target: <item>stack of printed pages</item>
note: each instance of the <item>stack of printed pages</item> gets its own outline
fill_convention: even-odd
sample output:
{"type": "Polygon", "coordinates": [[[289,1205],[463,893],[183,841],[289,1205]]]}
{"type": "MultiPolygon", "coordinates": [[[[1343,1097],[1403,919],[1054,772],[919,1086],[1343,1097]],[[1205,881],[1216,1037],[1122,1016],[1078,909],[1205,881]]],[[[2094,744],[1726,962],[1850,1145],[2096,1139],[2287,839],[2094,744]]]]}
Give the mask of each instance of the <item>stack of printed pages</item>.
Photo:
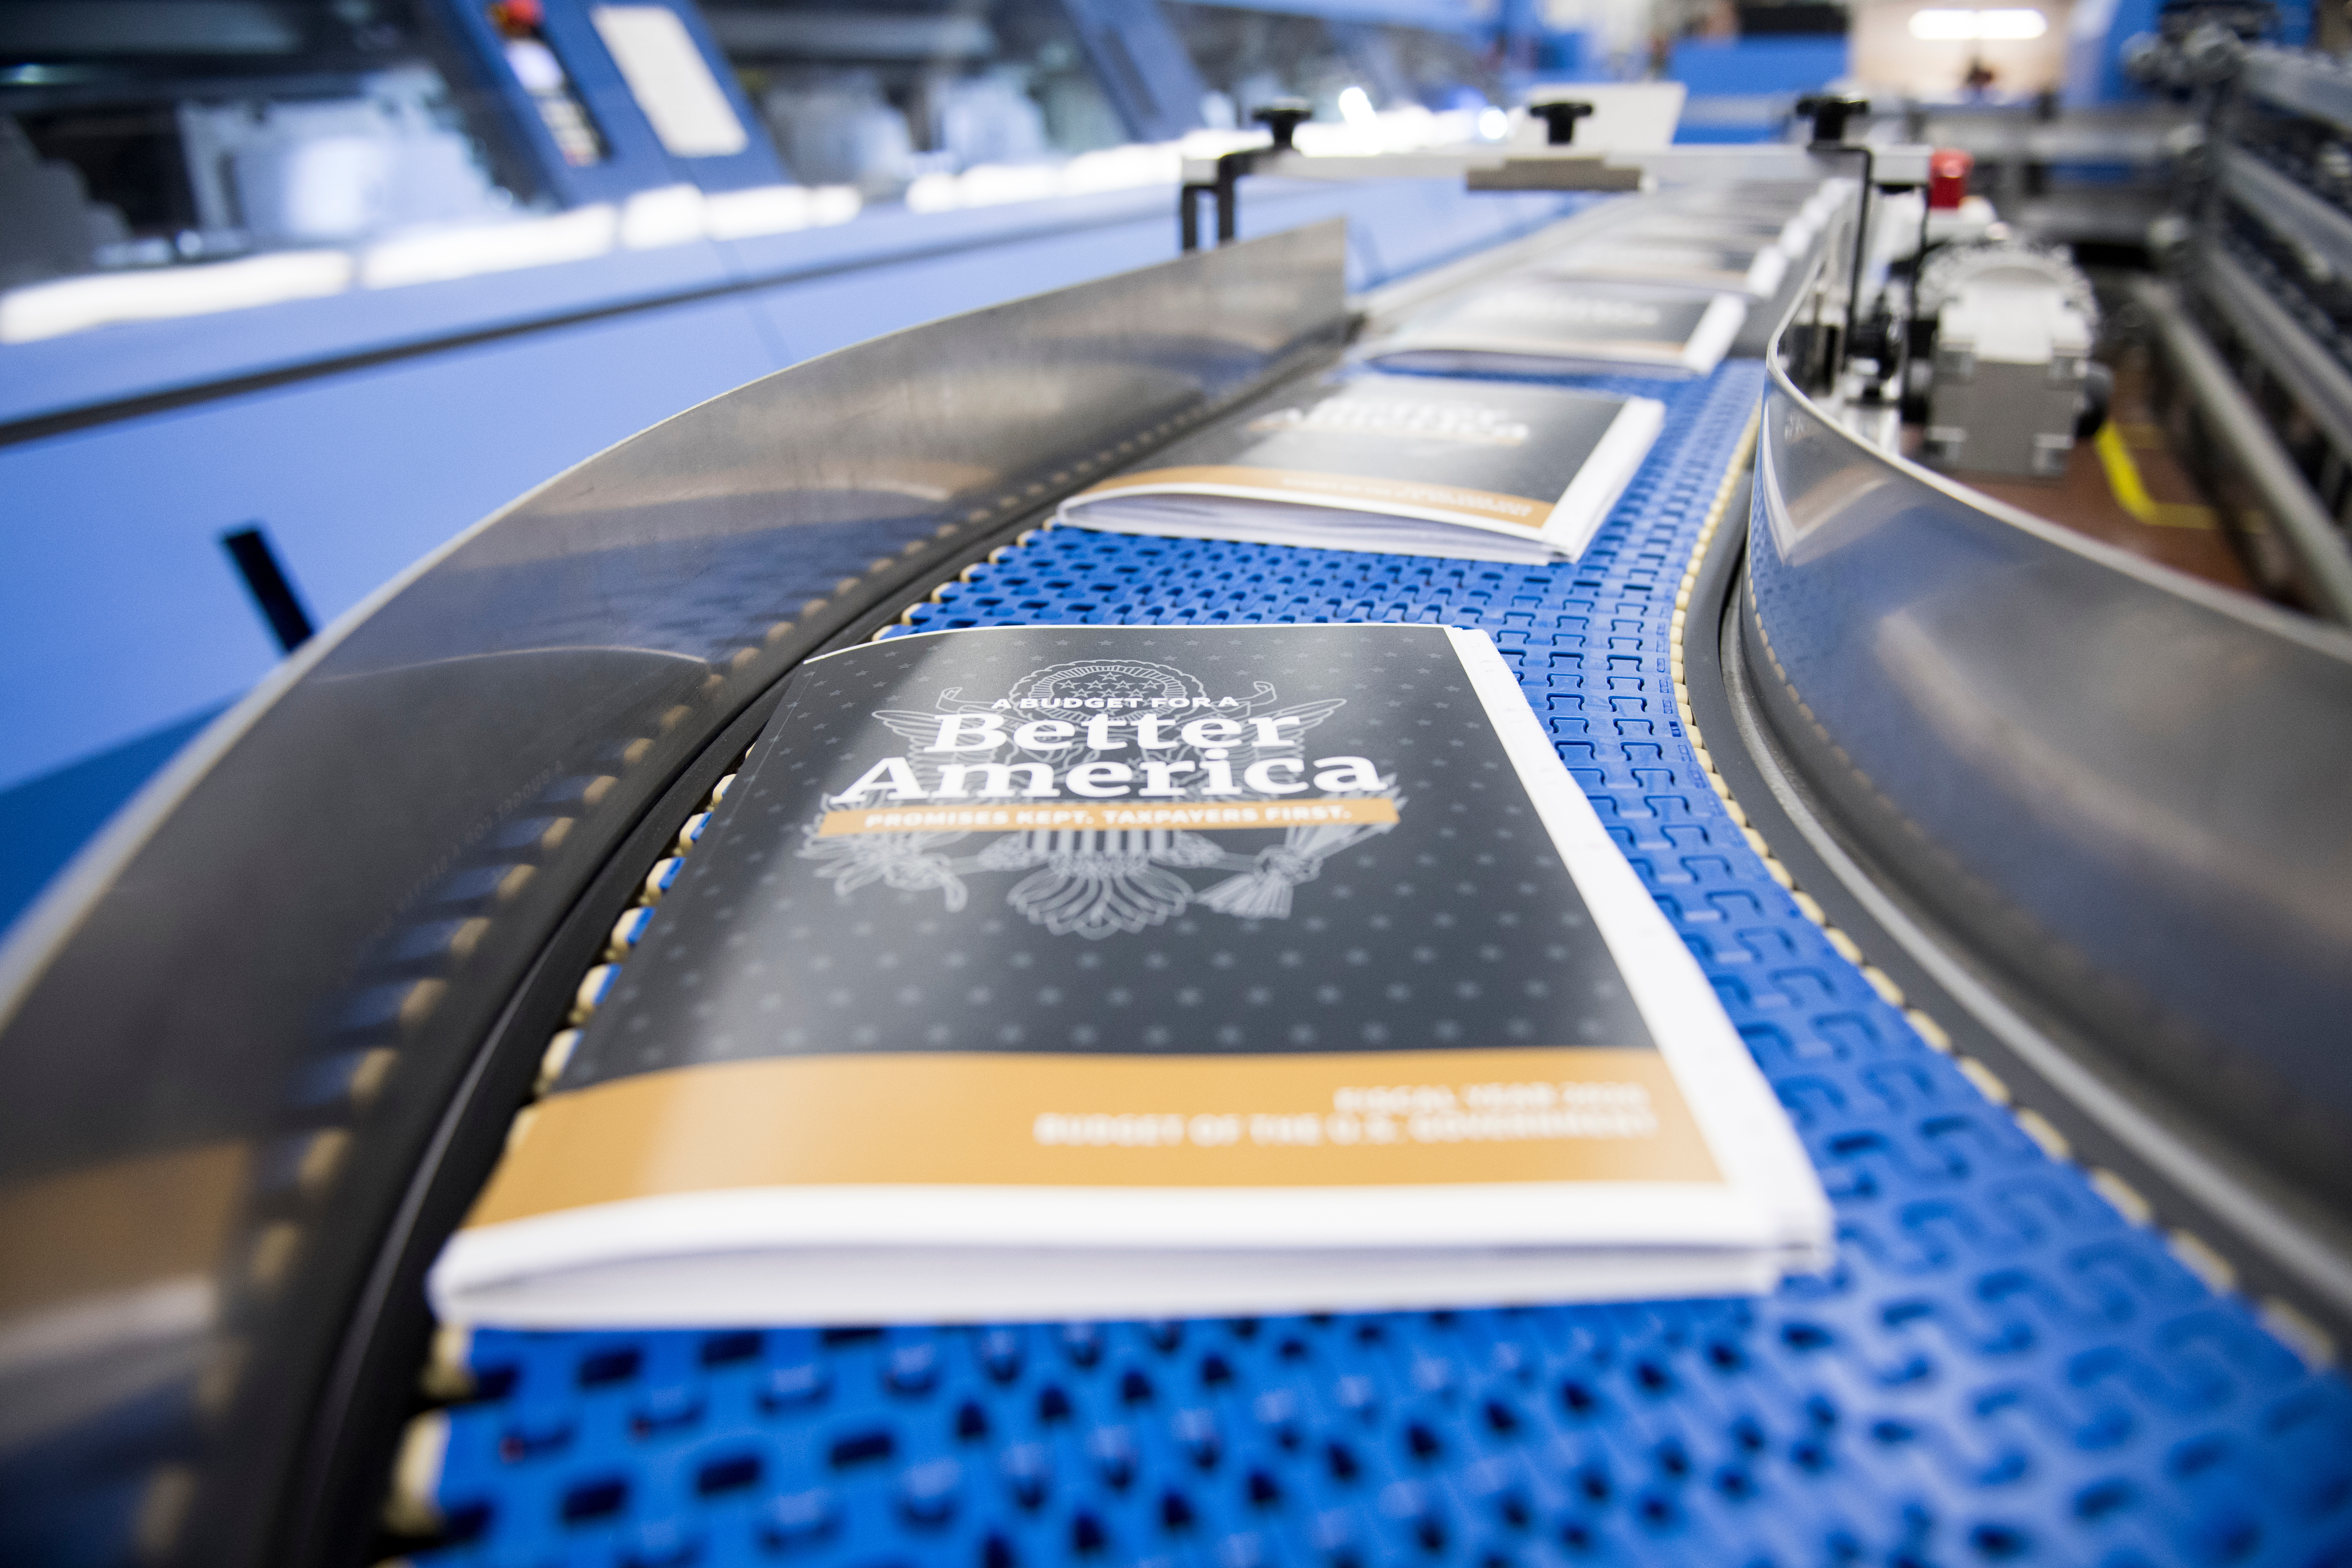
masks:
{"type": "Polygon", "coordinates": [[[1829,217],[1852,192],[1849,181],[1831,181],[1684,191],[1630,208],[1622,218],[1533,263],[1530,269],[1543,277],[1574,282],[1622,282],[1718,291],[1767,300],[1779,290],[1792,263],[1807,252],[1829,217]]]}
{"type": "Polygon", "coordinates": [[[430,1279],[445,1318],[522,1325],[941,1321],[1360,1309],[1759,1292],[1827,1257],[1831,1215],[1804,1152],[1706,981],[1562,766],[1505,658],[1483,633],[1376,624],[1225,627],[1032,627],[901,636],[805,664],[592,1017],[558,1055],[553,1088],[517,1125],[500,1166],[430,1279]]]}
{"type": "Polygon", "coordinates": [[[1062,503],[1060,521],[1086,528],[1155,535],[1538,563],[1580,553],[1634,475],[1663,426],[1664,405],[1658,401],[1557,386],[1343,372],[1176,444],[1148,467],[1108,479],[1062,503]]]}
{"type": "Polygon", "coordinates": [[[1366,361],[1381,368],[1452,374],[1553,375],[1574,373],[1704,374],[1715,369],[1746,321],[1749,300],[1742,294],[1648,285],[1570,279],[1524,271],[1403,321],[1364,349],[1366,361]]]}
{"type": "Polygon", "coordinates": [[[1612,223],[1385,328],[1341,371],[1178,443],[1142,468],[1109,478],[1062,503],[1061,522],[1130,533],[1535,563],[1580,555],[1641,467],[1664,423],[1664,404],[1622,392],[1529,383],[1578,375],[1695,376],[1712,373],[1744,327],[1753,297],[1771,295],[1845,193],[1834,181],[1737,194],[1696,189],[1632,207],[1612,223]]]}

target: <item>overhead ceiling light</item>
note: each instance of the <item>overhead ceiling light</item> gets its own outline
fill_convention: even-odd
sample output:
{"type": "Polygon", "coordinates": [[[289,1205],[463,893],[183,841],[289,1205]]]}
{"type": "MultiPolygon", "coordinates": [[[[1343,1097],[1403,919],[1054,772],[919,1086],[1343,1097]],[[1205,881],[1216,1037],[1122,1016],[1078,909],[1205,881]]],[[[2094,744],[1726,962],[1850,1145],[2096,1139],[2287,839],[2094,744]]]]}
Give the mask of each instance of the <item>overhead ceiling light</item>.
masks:
{"type": "Polygon", "coordinates": [[[2047,32],[2047,19],[2040,11],[2027,8],[1984,9],[1978,13],[1980,37],[1989,40],[2029,40],[2042,37],[2047,32]]]}
{"type": "Polygon", "coordinates": [[[2020,41],[2038,38],[2047,32],[2047,19],[2040,11],[2029,8],[1957,9],[1930,7],[1912,13],[1907,27],[1914,37],[1926,41],[2020,41]]]}

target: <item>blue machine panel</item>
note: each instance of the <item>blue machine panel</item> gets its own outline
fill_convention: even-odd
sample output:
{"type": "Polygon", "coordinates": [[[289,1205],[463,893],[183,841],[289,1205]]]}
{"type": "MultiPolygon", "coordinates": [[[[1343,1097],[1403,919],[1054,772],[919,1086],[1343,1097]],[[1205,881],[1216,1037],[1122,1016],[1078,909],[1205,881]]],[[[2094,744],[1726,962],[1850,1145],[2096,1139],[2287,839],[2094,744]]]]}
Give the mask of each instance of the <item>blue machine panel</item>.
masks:
{"type": "MultiPolygon", "coordinates": [[[[2261,1329],[2244,1301],[2215,1294],[1989,1100],[1799,912],[1707,786],[1676,717],[1669,666],[1673,604],[1696,536],[1761,389],[1748,362],[1670,392],[1666,435],[1582,561],[1541,568],[1043,530],[915,613],[916,626],[1381,619],[1479,626],[1495,635],[1587,795],[1700,961],[1798,1126],[1839,1211],[1839,1266],[1762,1300],[1358,1316],[923,1330],[773,1328],[719,1332],[480,1333],[471,1350],[481,1397],[454,1411],[438,1498],[458,1541],[425,1556],[434,1564],[1030,1563],[1279,1564],[1464,1563],[2278,1565],[2352,1563],[2352,1387],[2306,1367],[2261,1329]]],[[[1658,395],[1655,384],[1587,379],[1577,384],[1658,395]]]]}
{"type": "Polygon", "coordinates": [[[1843,36],[1806,36],[1727,39],[1695,37],[1677,40],[1670,52],[1668,78],[1685,83],[1692,97],[1783,94],[1814,91],[1849,69],[1849,43],[1843,36]]]}
{"type": "Polygon", "coordinates": [[[694,5],[661,0],[631,0],[632,5],[656,5],[674,15],[747,133],[746,145],[735,153],[678,157],[667,152],[594,25],[593,7],[583,0],[541,0],[542,19],[536,31],[568,79],[569,89],[584,110],[599,154],[584,163],[570,159],[508,57],[488,5],[476,0],[429,0],[421,13],[439,30],[454,81],[486,121],[482,128],[521,165],[509,172],[525,179],[528,193],[545,193],[565,207],[624,199],[635,192],[681,182],[716,192],[778,183],[783,176],[766,131],[694,5]]]}
{"type": "Polygon", "coordinates": [[[1682,143],[1739,143],[1778,140],[1786,132],[1794,99],[1847,75],[1850,63],[1846,37],[1797,35],[1732,38],[1686,37],[1673,44],[1665,75],[1686,85],[1689,94],[1675,138],[1682,143]]]}
{"type": "Polygon", "coordinates": [[[1105,93],[1133,138],[1140,142],[1173,140],[1200,126],[1202,85],[1189,56],[1153,0],[1063,0],[1065,11],[1105,93]]]}

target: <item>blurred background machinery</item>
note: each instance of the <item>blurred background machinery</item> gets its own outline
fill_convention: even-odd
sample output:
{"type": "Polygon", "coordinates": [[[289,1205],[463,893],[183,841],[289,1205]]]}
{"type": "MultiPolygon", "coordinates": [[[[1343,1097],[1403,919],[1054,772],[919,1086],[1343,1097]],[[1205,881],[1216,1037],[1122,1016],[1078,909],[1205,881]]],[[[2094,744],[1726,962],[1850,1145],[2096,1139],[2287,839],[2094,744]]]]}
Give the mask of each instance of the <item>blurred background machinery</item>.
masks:
{"type": "MultiPolygon", "coordinates": [[[[1867,189],[1740,355],[1790,318],[1780,361],[1727,366],[1690,405],[1724,458],[1760,387],[1787,483],[1753,629],[1814,704],[1736,782],[1807,888],[1840,874],[1796,817],[1878,736],[1897,819],[1859,795],[1841,806],[1896,862],[1915,828],[1942,809],[1979,881],[1930,868],[1908,879],[1916,906],[2000,958],[2053,1036],[2068,1033],[2217,1119],[2264,1179],[2340,1200],[2340,1072],[2324,1050],[2330,896],[2324,835],[2295,837],[2339,795],[2323,722],[2352,618],[2352,82],[2342,13],[2288,5],[1699,3],[1699,0],[991,0],[849,5],[590,0],[8,0],[0,5],[0,490],[15,550],[0,599],[0,922],[46,920],[53,986],[12,1028],[109,1042],[16,1086],[28,1119],[15,1155],[26,1170],[102,1169],[89,1213],[146,1215],[123,1247],[180,1271],[92,1340],[10,1342],[50,1381],[13,1384],[0,1440],[60,1540],[186,1542],[187,1473],[152,1461],[192,1432],[263,1434],[252,1473],[297,1489],[306,1432],[295,1405],[331,1387],[408,1386],[417,1349],[338,1315],[393,1289],[371,1275],[386,1226],[426,1235],[411,1203],[463,1204],[460,1173],[425,1172],[460,1120],[496,1146],[517,998],[565,999],[541,968],[593,950],[775,679],[827,640],[869,634],[1026,525],[989,507],[1068,478],[1060,452],[1157,426],[1149,376],[1130,408],[1062,400],[1011,439],[985,506],[891,468],[887,483],[808,510],[773,442],[731,447],[744,483],[717,504],[607,447],[782,369],[635,453],[772,405],[803,451],[868,437],[818,393],[908,376],[895,355],[955,345],[983,374],[987,334],[951,322],[919,339],[884,336],[1172,256],[1187,149],[1213,156],[1300,99],[1326,138],[1372,150],[1490,145],[1534,94],[1663,74],[1690,95],[1675,156],[1860,179],[1867,189]],[[2052,668],[2105,672],[2035,708],[2057,757],[2090,726],[2212,721],[2196,731],[2205,773],[2122,746],[2084,774],[2006,766],[1986,694],[2046,696],[2052,668]],[[2168,921],[2294,940],[2232,950],[2254,976],[2294,968],[2296,984],[2171,995],[2168,921]],[[1855,473],[1936,526],[1867,529],[1866,582],[1822,542],[1845,525],[1827,500],[1855,473]],[[2156,868],[2128,921],[2082,921],[2071,855],[2156,868]],[[2198,1107],[2253,1006],[2302,1065],[2231,1079],[2198,1107]],[[1890,626],[1915,689],[1864,689],[1845,655],[1890,626]],[[2274,795],[2204,809],[2252,748],[2277,742],[2274,795]],[[150,951],[142,888],[178,889],[170,966],[117,961],[150,951]],[[247,1329],[294,1321],[310,1359],[254,1374],[247,1329]],[[1868,101],[1824,136],[1793,116],[1825,94],[1868,101]],[[2158,1011],[2125,1014],[2083,967],[2121,974],[2158,1011]],[[246,921],[243,900],[315,914],[291,933],[246,921]],[[296,679],[285,656],[328,627],[333,659],[296,679]],[[2008,918],[2040,899],[2055,946],[2008,918]],[[1848,624],[1871,591],[1893,595],[1881,622],[1848,624]],[[1986,787],[1953,793],[1952,767],[1982,765],[1986,787]]],[[[1599,201],[1549,190],[1473,194],[1458,174],[1326,184],[1255,176],[1239,207],[1245,236],[1345,217],[1345,279],[1411,291],[1599,201]]],[[[1916,1026],[1849,955],[1822,950],[1838,1003],[1794,1025],[1752,1019],[1807,1094],[1891,1093],[1853,1042],[1892,1050],[1916,1026]]],[[[2136,1228],[2130,1301],[2289,1277],[2250,1242],[2243,1268],[2136,1228]]],[[[2309,1317],[2199,1319],[2284,1387],[2326,1334],[2309,1317]]],[[[2106,1147],[2098,1118],[1990,1123],[2007,1159],[2106,1147]]],[[[1659,588],[1660,554],[1633,544],[1528,595],[1659,588]]],[[[1889,1169],[1930,1147],[1853,1112],[1841,1169],[1889,1169]]],[[[1704,1327],[1710,1345],[1801,1347],[1811,1310],[1704,1327]]],[[[1698,669],[1664,603],[1619,623],[1630,647],[1698,669]]],[[[1661,491],[1657,540],[1697,538],[1715,481],[1661,491]]],[[[1047,545],[998,577],[1087,614],[1047,545]]],[[[1186,363],[1205,408],[1264,343],[1186,363]]],[[[1853,1297],[1853,1335],[1900,1334],[1895,1295],[1853,1297]]],[[[2039,1068],[1988,1035],[1969,1059],[2030,1089],[2039,1068]]],[[[1738,673],[1722,658],[1717,753],[1733,771],[1738,673]]],[[[2324,1446],[2317,1394],[2262,1440],[2324,1446]]],[[[1739,585],[1723,567],[1706,587],[1734,655],[1739,585]]],[[[2122,1506],[2084,1458],[2077,1522],[2122,1506]]],[[[1780,897],[1763,862],[1739,860],[1740,897],[1780,897]]],[[[1793,903],[1773,941],[1826,941],[1793,903]]],[[[1906,994],[1932,994],[1940,971],[1893,963],[1906,994]]],[[[2023,1550],[1998,1530],[1968,1539],[1984,1561],[2023,1550]]],[[[320,1451],[348,1486],[369,1455],[320,1451]]]]}
{"type": "MultiPolygon", "coordinates": [[[[2338,56],[2265,47],[2207,36],[2205,72],[2213,77],[2206,139],[2180,207],[2157,232],[2171,280],[2142,285],[2138,298],[2158,328],[2167,378],[2161,405],[2177,447],[2220,499],[2222,521],[2239,540],[2260,583],[2344,618],[2352,616],[2352,574],[2343,550],[2352,503],[2352,79],[2338,56]]],[[[2167,63],[2161,54],[2145,62],[2153,74],[2167,63]]]]}
{"type": "MultiPolygon", "coordinates": [[[[1504,136],[1528,93],[1663,73],[1688,88],[1678,140],[1714,145],[1801,137],[1793,104],[1835,82],[1870,97],[1857,139],[1937,145],[1974,155],[1968,219],[1931,215],[1930,241],[1984,232],[2063,247],[2099,277],[2105,306],[2192,319],[2242,389],[2293,468],[2334,516],[2347,484],[2337,326],[2352,158],[2340,141],[2341,67],[2304,43],[2342,23],[2292,5],[2038,0],[2010,6],[1663,0],[911,0],[883,5],[651,0],[8,0],[0,16],[0,472],[30,552],[0,625],[11,682],[0,788],[0,915],[20,909],[124,795],[285,651],[261,598],[280,595],[324,625],[509,497],[642,426],[755,376],[900,326],[1168,255],[1182,139],[1244,132],[1268,101],[1302,100],[1321,124],[1392,149],[1504,136]],[[2126,300],[2098,268],[2144,264],[2151,237],[2183,276],[2173,293],[2126,300]],[[278,587],[262,589],[238,560],[271,563],[278,587]]],[[[1455,181],[1403,179],[1339,186],[1274,183],[1245,208],[1253,233],[1346,212],[1357,287],[1399,277],[1559,216],[1582,197],[1465,195],[1455,181]]],[[[2329,572],[2266,523],[2237,531],[2262,582],[2308,599],[2329,572]]],[[[2280,464],[2206,454],[2215,418],[2179,415],[2200,472],[2240,490],[2280,464]]]]}

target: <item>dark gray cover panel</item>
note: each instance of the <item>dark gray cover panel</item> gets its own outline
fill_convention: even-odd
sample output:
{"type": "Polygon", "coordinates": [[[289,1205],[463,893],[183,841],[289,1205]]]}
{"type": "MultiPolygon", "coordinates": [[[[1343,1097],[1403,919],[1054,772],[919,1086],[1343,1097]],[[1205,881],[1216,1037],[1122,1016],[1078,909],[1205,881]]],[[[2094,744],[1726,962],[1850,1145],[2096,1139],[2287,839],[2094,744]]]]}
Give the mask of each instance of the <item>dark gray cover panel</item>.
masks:
{"type": "MultiPolygon", "coordinates": [[[[699,1061],[834,1052],[978,1050],[1206,1053],[1654,1044],[1573,880],[1559,858],[1442,627],[1301,626],[1276,627],[1050,627],[955,632],[894,639],[818,660],[802,670],[615,989],[586,1029],[560,1089],[699,1061]],[[908,756],[930,788],[938,768],[917,750],[940,715],[1041,690],[1056,696],[1190,693],[1221,705],[1181,709],[1183,718],[1329,710],[1301,733],[1300,758],[1369,757],[1402,803],[1393,828],[1356,828],[1345,848],[1278,828],[1178,834],[976,832],[813,837],[828,804],[886,756],[908,756]],[[1265,868],[1289,883],[1279,915],[1230,886],[1265,868]]],[[[1137,758],[1132,728],[1108,731],[1124,751],[1044,752],[1061,784],[1073,765],[1137,758]]],[[[1013,758],[1011,748],[941,761],[1013,758]]],[[[1063,711],[1013,709],[1007,722],[1063,711]]]]}

